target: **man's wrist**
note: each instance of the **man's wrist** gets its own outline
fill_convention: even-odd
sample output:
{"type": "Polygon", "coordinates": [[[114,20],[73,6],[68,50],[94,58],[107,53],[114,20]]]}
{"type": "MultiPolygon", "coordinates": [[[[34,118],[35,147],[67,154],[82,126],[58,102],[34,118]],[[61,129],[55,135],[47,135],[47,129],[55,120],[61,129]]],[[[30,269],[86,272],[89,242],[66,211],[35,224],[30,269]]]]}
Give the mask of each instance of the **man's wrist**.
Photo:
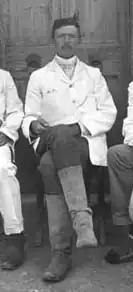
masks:
{"type": "Polygon", "coordinates": [[[73,124],[68,125],[73,129],[75,135],[81,135],[81,129],[79,124],[77,123],[73,124]]]}
{"type": "Polygon", "coordinates": [[[29,127],[29,129],[30,137],[34,139],[38,137],[38,134],[34,132],[33,128],[32,128],[34,121],[32,121],[29,127]]]}

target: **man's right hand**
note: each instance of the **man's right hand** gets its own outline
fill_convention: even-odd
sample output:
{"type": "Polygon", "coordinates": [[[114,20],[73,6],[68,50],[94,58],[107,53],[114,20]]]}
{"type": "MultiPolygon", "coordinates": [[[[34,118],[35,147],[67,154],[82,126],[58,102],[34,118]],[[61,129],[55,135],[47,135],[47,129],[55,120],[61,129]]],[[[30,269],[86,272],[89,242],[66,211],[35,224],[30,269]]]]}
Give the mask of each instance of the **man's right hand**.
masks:
{"type": "Polygon", "coordinates": [[[31,135],[36,136],[38,136],[43,133],[43,132],[48,126],[47,122],[46,122],[41,118],[40,118],[37,120],[32,121],[30,125],[30,129],[31,135]]]}

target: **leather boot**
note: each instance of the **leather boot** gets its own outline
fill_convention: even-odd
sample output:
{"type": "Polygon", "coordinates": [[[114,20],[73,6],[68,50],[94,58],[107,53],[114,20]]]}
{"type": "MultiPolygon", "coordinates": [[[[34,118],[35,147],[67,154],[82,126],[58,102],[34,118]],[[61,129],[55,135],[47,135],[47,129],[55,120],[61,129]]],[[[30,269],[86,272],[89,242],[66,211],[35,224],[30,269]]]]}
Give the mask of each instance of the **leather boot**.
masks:
{"type": "Polygon", "coordinates": [[[84,183],[83,179],[82,168],[80,165],[76,165],[78,166],[73,166],[62,169],[58,172],[58,175],[60,179],[64,193],[65,199],[67,203],[70,212],[74,230],[75,229],[77,236],[77,241],[76,245],[78,249],[80,247],[89,246],[96,247],[98,243],[94,233],[93,227],[92,212],[90,208],[88,208],[87,197],[84,183]]]}
{"type": "Polygon", "coordinates": [[[72,262],[71,257],[67,254],[63,253],[65,252],[60,253],[56,252],[55,253],[53,252],[52,258],[50,263],[43,276],[43,281],[50,282],[58,282],[63,280],[66,276],[69,271],[72,267],[72,262]]]}
{"type": "Polygon", "coordinates": [[[68,210],[67,207],[63,194],[58,194],[60,195],[53,194],[55,195],[46,195],[47,209],[48,213],[49,235],[52,251],[52,258],[50,263],[44,273],[43,277],[43,281],[50,282],[58,282],[64,279],[71,267],[72,263],[71,257],[72,251],[72,228],[68,210]]]}
{"type": "Polygon", "coordinates": [[[24,260],[24,245],[25,241],[24,234],[23,232],[19,234],[6,235],[4,240],[5,246],[5,256],[2,267],[0,267],[4,270],[14,270],[18,268],[23,264],[24,260]]]}

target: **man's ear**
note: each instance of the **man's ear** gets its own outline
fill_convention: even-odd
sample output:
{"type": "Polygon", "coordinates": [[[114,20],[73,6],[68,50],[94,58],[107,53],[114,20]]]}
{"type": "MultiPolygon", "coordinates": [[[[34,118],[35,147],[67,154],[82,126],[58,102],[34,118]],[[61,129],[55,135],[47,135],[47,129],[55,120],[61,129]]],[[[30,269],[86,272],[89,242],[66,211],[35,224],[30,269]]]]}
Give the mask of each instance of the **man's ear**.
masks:
{"type": "Polygon", "coordinates": [[[53,35],[51,35],[51,44],[55,46],[55,39],[53,35]]]}
{"type": "Polygon", "coordinates": [[[80,32],[79,36],[79,40],[78,43],[81,44],[83,43],[83,41],[85,34],[80,32]]]}
{"type": "Polygon", "coordinates": [[[55,43],[54,38],[51,38],[51,44],[54,45],[55,45],[55,43]]]}
{"type": "Polygon", "coordinates": [[[82,35],[80,34],[78,38],[78,44],[81,44],[82,42],[82,35]]]}

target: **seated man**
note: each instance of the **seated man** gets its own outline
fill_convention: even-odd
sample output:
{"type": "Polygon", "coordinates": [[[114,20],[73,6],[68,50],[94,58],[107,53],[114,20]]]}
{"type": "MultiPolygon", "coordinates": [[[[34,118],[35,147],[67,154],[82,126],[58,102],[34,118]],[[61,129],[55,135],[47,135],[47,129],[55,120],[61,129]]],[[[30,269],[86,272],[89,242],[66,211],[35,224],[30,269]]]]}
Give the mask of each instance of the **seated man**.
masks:
{"type": "Polygon", "coordinates": [[[49,229],[49,233],[53,254],[52,260],[44,274],[43,281],[58,281],[65,277],[71,265],[72,242],[71,241],[72,231],[70,217],[71,217],[73,227],[77,234],[77,247],[90,246],[97,246],[97,240],[93,231],[92,210],[88,208],[85,185],[83,175],[84,171],[88,165],[106,165],[106,155],[107,151],[106,138],[106,133],[112,126],[115,120],[116,114],[116,108],[106,83],[103,77],[98,69],[90,67],[77,58],[75,51],[80,39],[80,27],[74,18],[67,18],[55,20],[52,31],[52,35],[56,50],[56,54],[53,60],[49,64],[33,73],[30,78],[27,90],[25,110],[25,117],[23,121],[23,131],[25,135],[34,146],[37,154],[40,158],[40,164],[39,168],[43,179],[46,196],[48,215],[49,229]]]}
{"type": "Polygon", "coordinates": [[[131,194],[133,189],[133,82],[130,82],[128,90],[129,95],[128,98],[128,107],[127,116],[124,121],[123,128],[124,144],[111,147],[108,152],[108,167],[109,171],[110,187],[112,207],[112,212],[113,222],[116,227],[116,233],[119,240],[119,246],[115,249],[111,249],[107,254],[105,258],[109,263],[114,264],[119,264],[124,262],[133,260],[133,251],[130,251],[130,224],[132,223],[131,218],[133,221],[133,212],[132,199],[130,203],[131,194]]]}
{"type": "Polygon", "coordinates": [[[6,270],[12,270],[17,268],[23,263],[24,259],[24,241],[23,224],[23,220],[21,208],[21,203],[20,190],[18,181],[16,177],[16,166],[14,160],[14,144],[18,138],[18,134],[17,132],[21,124],[23,116],[23,107],[22,103],[19,98],[17,92],[14,82],[9,72],[0,69],[0,212],[2,216],[3,220],[4,229],[5,237],[5,255],[3,264],[2,268],[6,270]]]}

